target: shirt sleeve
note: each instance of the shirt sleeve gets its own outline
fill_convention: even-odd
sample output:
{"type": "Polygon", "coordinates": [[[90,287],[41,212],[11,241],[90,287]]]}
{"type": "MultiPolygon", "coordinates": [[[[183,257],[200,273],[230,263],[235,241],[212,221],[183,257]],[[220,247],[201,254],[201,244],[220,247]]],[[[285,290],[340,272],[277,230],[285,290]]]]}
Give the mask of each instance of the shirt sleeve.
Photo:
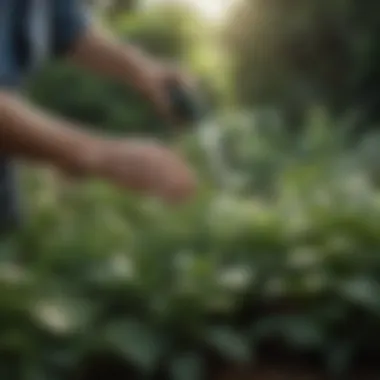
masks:
{"type": "Polygon", "coordinates": [[[11,21],[10,7],[6,7],[2,4],[0,4],[0,89],[13,89],[18,86],[20,82],[20,78],[21,74],[15,58],[15,45],[14,47],[11,31],[11,21]]]}
{"type": "Polygon", "coordinates": [[[16,69],[16,65],[12,61],[11,57],[8,55],[11,53],[3,54],[4,50],[4,46],[0,40],[0,57],[1,55],[0,64],[0,89],[10,89],[14,90],[19,86],[21,81],[21,77],[20,72],[16,69]]]}
{"type": "Polygon", "coordinates": [[[83,0],[54,0],[54,12],[53,23],[54,35],[53,48],[55,55],[63,55],[69,52],[79,37],[85,32],[89,25],[91,20],[89,12],[83,0]]]}

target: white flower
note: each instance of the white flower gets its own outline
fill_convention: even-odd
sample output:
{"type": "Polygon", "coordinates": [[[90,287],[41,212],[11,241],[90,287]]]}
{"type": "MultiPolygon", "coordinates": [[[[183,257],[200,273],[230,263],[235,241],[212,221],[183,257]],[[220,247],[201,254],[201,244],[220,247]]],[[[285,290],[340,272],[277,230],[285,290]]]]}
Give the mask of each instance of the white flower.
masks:
{"type": "Polygon", "coordinates": [[[46,300],[41,300],[35,304],[32,313],[37,320],[46,328],[60,334],[64,334],[77,329],[83,326],[83,314],[81,308],[84,307],[81,303],[75,302],[75,303],[66,301],[63,299],[58,300],[56,299],[44,299],[46,300]]]}
{"type": "Polygon", "coordinates": [[[265,293],[269,296],[274,296],[272,297],[280,296],[284,294],[286,290],[286,282],[281,278],[274,278],[270,280],[266,283],[265,289],[265,293]]]}
{"type": "Polygon", "coordinates": [[[304,285],[307,289],[308,291],[313,292],[317,292],[322,290],[325,286],[328,281],[328,277],[326,273],[311,273],[306,276],[304,280],[304,285]]]}
{"type": "Polygon", "coordinates": [[[328,240],[328,244],[329,252],[344,254],[351,249],[352,245],[352,243],[348,236],[333,236],[328,240]]]}
{"type": "Polygon", "coordinates": [[[21,268],[21,267],[14,264],[8,263],[7,264],[3,263],[0,266],[0,282],[6,282],[6,283],[15,285],[20,284],[27,282],[31,279],[30,273],[27,272],[21,268]]]}
{"type": "Polygon", "coordinates": [[[179,270],[180,272],[187,271],[194,265],[194,256],[192,252],[188,250],[185,250],[178,252],[174,259],[174,266],[175,270],[179,270]]]}
{"type": "Polygon", "coordinates": [[[218,284],[230,290],[234,291],[238,291],[246,289],[250,284],[254,278],[254,275],[251,269],[247,266],[235,266],[222,271],[218,273],[217,280],[218,284]]]}
{"type": "Polygon", "coordinates": [[[126,255],[128,254],[122,253],[118,253],[111,258],[110,263],[109,269],[110,269],[112,275],[117,278],[124,279],[132,279],[134,276],[136,272],[134,263],[131,258],[126,255]]]}
{"type": "Polygon", "coordinates": [[[344,190],[345,188],[347,196],[352,196],[356,198],[356,200],[366,200],[368,195],[371,195],[372,191],[372,187],[368,177],[362,174],[357,174],[346,178],[345,183],[344,190]]]}
{"type": "Polygon", "coordinates": [[[298,248],[293,251],[288,258],[288,262],[289,266],[295,269],[304,269],[312,267],[319,264],[321,260],[321,258],[318,251],[312,248],[302,247],[303,248],[298,248]]]}

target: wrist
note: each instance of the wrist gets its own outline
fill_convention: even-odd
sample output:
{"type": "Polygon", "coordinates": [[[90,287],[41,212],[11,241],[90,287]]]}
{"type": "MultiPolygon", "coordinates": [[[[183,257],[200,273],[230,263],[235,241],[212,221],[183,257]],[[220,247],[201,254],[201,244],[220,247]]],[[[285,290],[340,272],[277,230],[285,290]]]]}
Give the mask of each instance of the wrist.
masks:
{"type": "Polygon", "coordinates": [[[106,141],[100,138],[96,138],[87,136],[79,140],[72,148],[68,158],[62,164],[64,170],[69,172],[76,176],[88,178],[97,177],[101,171],[101,167],[103,166],[104,156],[106,141]]]}
{"type": "Polygon", "coordinates": [[[131,69],[127,70],[128,74],[126,78],[126,83],[130,84],[139,91],[145,93],[148,89],[150,82],[150,78],[157,69],[157,64],[153,59],[142,54],[136,53],[132,56],[131,52],[130,59],[130,68],[131,69]]]}

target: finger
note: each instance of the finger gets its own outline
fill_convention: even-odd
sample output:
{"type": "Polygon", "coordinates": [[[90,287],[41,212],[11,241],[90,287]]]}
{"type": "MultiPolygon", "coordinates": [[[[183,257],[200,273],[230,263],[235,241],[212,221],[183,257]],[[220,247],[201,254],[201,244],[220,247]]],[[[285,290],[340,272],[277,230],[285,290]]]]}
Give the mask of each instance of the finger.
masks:
{"type": "Polygon", "coordinates": [[[163,85],[157,85],[156,83],[152,83],[152,85],[145,89],[145,93],[150,102],[152,103],[159,117],[168,122],[172,124],[171,106],[169,97],[166,92],[167,92],[163,85]]]}
{"type": "Polygon", "coordinates": [[[167,121],[170,126],[174,127],[181,126],[182,122],[177,115],[176,111],[173,107],[172,101],[168,92],[165,88],[161,90],[156,93],[156,99],[155,103],[157,107],[158,111],[163,119],[167,121]]]}

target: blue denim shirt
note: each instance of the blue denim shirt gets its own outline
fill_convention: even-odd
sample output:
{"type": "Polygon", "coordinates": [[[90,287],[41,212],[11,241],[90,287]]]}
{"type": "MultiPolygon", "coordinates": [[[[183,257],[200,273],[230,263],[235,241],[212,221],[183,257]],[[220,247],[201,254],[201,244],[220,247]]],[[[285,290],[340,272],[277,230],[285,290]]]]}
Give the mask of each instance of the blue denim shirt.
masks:
{"type": "MultiPolygon", "coordinates": [[[[33,0],[0,0],[0,88],[19,89],[22,85],[23,81],[30,72],[32,66],[31,51],[33,41],[30,37],[30,6],[33,0]]],[[[56,57],[65,54],[84,30],[89,22],[83,6],[82,0],[46,0],[49,6],[48,18],[44,16],[39,22],[47,22],[50,30],[48,50],[48,57],[56,57]]],[[[12,163],[8,158],[0,156],[0,230],[8,229],[19,223],[17,188],[12,163]]]]}
{"type": "MultiPolygon", "coordinates": [[[[17,87],[21,85],[24,77],[29,71],[31,64],[29,60],[28,53],[31,47],[28,37],[29,13],[28,7],[32,0],[0,0],[0,86],[13,87],[17,87]]],[[[51,43],[49,47],[51,55],[56,56],[63,54],[69,49],[77,38],[83,31],[87,24],[88,19],[83,7],[83,0],[47,0],[50,6],[49,19],[44,21],[49,22],[51,35],[50,38],[51,43]]]]}

